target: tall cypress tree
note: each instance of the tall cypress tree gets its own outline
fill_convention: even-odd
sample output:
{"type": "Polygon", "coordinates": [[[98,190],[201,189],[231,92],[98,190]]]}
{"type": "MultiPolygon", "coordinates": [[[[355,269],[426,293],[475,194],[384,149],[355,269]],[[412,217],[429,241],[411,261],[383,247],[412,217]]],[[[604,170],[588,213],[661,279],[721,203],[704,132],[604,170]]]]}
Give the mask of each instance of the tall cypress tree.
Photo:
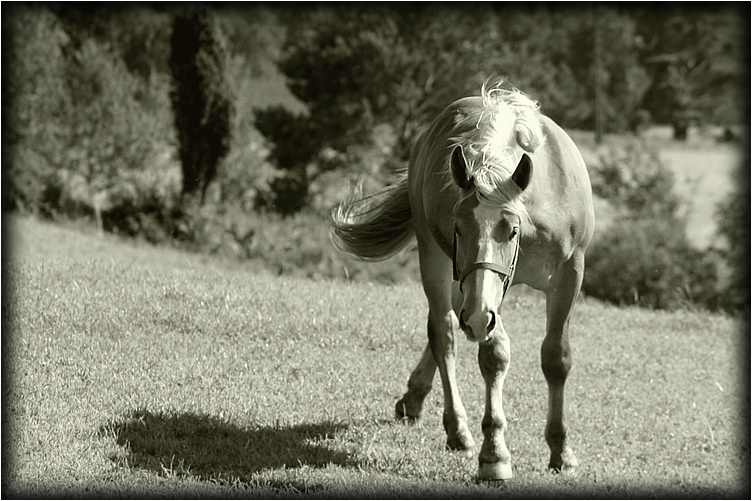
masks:
{"type": "Polygon", "coordinates": [[[218,164],[227,153],[229,146],[232,105],[225,76],[225,50],[216,27],[206,10],[193,10],[179,14],[174,18],[171,45],[170,67],[173,79],[171,97],[179,145],[178,149],[183,172],[182,191],[184,195],[200,193],[202,204],[208,185],[216,175],[218,164]]]}

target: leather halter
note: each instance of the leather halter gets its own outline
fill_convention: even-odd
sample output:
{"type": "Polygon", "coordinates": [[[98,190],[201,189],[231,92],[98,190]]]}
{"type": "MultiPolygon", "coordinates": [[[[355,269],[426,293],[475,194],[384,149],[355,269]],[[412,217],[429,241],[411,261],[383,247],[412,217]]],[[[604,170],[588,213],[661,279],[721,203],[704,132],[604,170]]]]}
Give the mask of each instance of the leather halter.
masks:
{"type": "Polygon", "coordinates": [[[502,283],[508,282],[511,284],[514,274],[519,251],[519,231],[515,239],[515,250],[514,255],[508,267],[503,266],[489,261],[481,261],[475,262],[469,266],[462,273],[459,269],[457,261],[457,231],[454,232],[452,255],[453,267],[453,280],[459,282],[460,290],[462,292],[462,284],[466,277],[472,272],[479,269],[492,271],[502,276],[502,283]]]}

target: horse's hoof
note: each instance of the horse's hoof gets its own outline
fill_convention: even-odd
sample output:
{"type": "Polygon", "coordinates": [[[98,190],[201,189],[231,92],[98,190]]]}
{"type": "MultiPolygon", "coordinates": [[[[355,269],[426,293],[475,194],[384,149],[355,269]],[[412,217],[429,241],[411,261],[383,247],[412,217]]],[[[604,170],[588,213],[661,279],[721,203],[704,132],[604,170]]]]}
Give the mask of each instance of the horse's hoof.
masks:
{"type": "Polygon", "coordinates": [[[453,454],[463,458],[468,459],[472,458],[475,454],[475,450],[474,443],[472,442],[468,445],[463,445],[459,446],[455,445],[453,446],[448,443],[446,445],[446,450],[453,454]]]}
{"type": "Polygon", "coordinates": [[[480,463],[478,471],[478,479],[482,481],[503,481],[510,480],[513,476],[511,462],[495,462],[493,463],[480,463]]]}
{"type": "Polygon", "coordinates": [[[562,452],[560,456],[556,458],[552,456],[549,463],[549,470],[550,470],[556,473],[560,473],[568,475],[575,475],[578,466],[578,462],[571,448],[567,447],[562,452]]]}
{"type": "Polygon", "coordinates": [[[395,406],[395,419],[409,424],[413,424],[417,422],[420,418],[420,414],[414,415],[409,415],[407,408],[407,404],[403,400],[399,400],[395,406]]]}
{"type": "Polygon", "coordinates": [[[464,457],[469,458],[473,456],[475,452],[475,444],[471,434],[468,432],[458,432],[455,434],[447,436],[446,449],[464,457]]]}
{"type": "Polygon", "coordinates": [[[403,423],[411,425],[415,424],[420,420],[420,416],[410,416],[402,414],[396,411],[395,416],[395,420],[399,421],[403,423]]]}

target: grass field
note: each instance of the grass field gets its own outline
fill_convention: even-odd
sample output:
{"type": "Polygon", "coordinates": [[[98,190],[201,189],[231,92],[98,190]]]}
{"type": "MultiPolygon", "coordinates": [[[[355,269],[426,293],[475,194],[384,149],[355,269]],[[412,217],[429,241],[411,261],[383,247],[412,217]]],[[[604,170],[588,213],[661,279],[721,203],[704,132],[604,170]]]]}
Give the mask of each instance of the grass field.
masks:
{"type": "MultiPolygon", "coordinates": [[[[504,485],[475,483],[476,462],[445,452],[441,420],[442,400],[437,379],[422,422],[411,426],[393,421],[393,408],[424,345],[425,303],[418,284],[387,286],[277,277],[236,263],[148,246],[23,218],[14,220],[12,265],[4,261],[4,320],[10,309],[11,330],[4,335],[3,496],[90,497],[246,497],[511,498],[746,497],[749,493],[748,337],[731,317],[701,313],[622,309],[582,299],[573,313],[572,330],[575,365],[568,384],[571,440],[581,466],[576,478],[547,474],[548,453],[543,436],[547,392],[537,357],[544,327],[543,298],[529,291],[513,292],[505,305],[504,323],[512,338],[512,363],[504,394],[515,478],[504,485]]],[[[476,442],[481,442],[482,385],[472,344],[461,344],[458,379],[476,442]]]]}

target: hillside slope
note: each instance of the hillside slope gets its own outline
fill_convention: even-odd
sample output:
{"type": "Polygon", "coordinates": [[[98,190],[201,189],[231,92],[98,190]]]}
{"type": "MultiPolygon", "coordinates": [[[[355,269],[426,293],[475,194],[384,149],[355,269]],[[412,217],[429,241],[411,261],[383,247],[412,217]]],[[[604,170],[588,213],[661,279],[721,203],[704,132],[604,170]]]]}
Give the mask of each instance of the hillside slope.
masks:
{"type": "MultiPolygon", "coordinates": [[[[12,298],[12,330],[6,332],[5,367],[11,382],[3,396],[9,422],[5,444],[13,460],[4,464],[8,489],[18,495],[217,497],[279,496],[422,497],[499,497],[499,486],[473,483],[477,462],[445,453],[438,379],[426,403],[424,420],[415,427],[393,422],[393,408],[425,344],[425,304],[419,284],[383,286],[279,277],[235,263],[163,249],[22,218],[15,220],[13,237],[14,265],[3,269],[7,297],[12,298]]],[[[559,478],[545,473],[548,458],[543,433],[547,390],[537,360],[544,327],[544,303],[539,295],[517,294],[504,304],[504,323],[512,338],[513,359],[504,394],[516,478],[504,487],[503,497],[577,497],[585,493],[602,497],[738,495],[749,480],[748,390],[741,356],[747,353],[735,322],[727,316],[617,308],[588,300],[576,305],[571,327],[575,366],[568,384],[571,440],[582,466],[576,478],[559,478]]],[[[482,437],[483,391],[473,346],[463,341],[459,349],[458,380],[476,441],[482,437]]]]}

